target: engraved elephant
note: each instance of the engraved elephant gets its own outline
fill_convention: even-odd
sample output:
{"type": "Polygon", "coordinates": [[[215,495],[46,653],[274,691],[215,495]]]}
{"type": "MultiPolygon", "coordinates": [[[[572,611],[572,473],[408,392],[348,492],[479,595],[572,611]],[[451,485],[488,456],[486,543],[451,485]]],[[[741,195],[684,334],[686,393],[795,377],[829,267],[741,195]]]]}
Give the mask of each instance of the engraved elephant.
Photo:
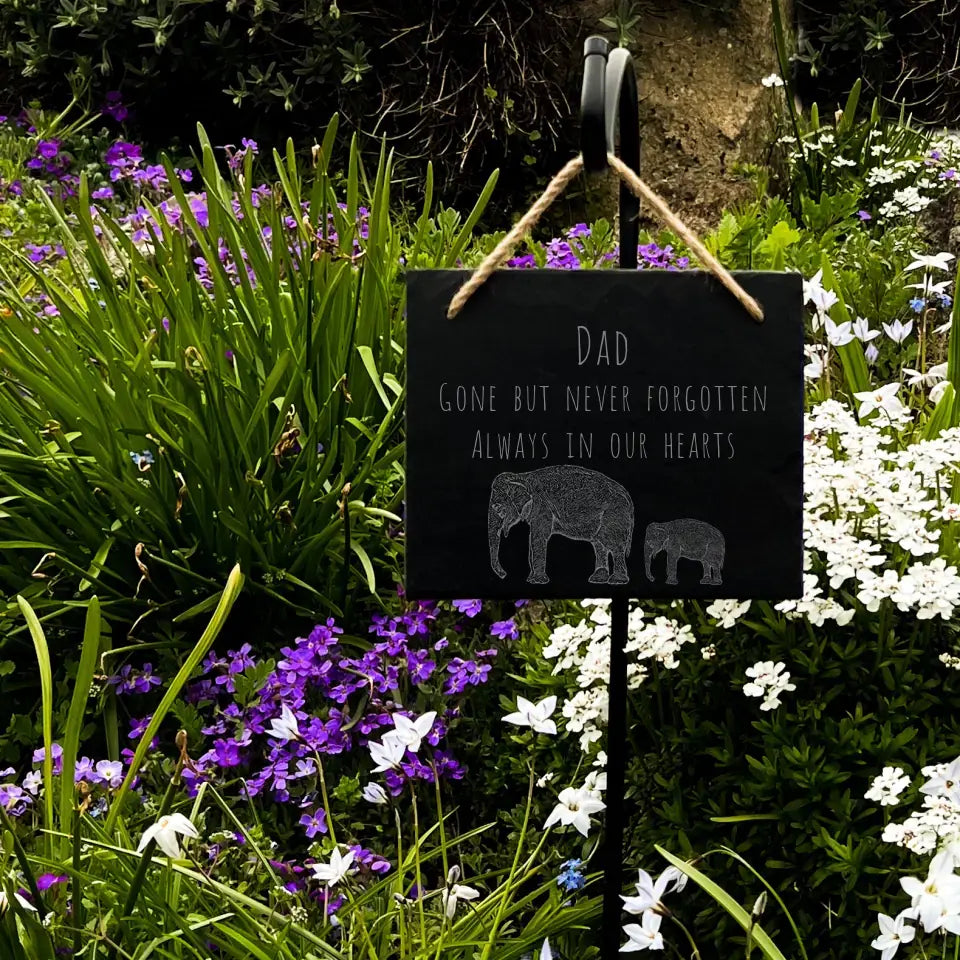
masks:
{"type": "Polygon", "coordinates": [[[588,579],[590,583],[620,585],[630,582],[625,560],[630,551],[634,526],[634,505],[626,488],[601,473],[575,464],[564,464],[545,467],[522,473],[505,472],[496,476],[491,486],[488,513],[488,542],[492,569],[501,579],[508,576],[499,559],[500,542],[521,519],[529,526],[528,552],[529,572],[527,581],[532,584],[549,584],[546,568],[548,541],[555,535],[592,543],[595,555],[595,569],[588,579]]]}
{"type": "Polygon", "coordinates": [[[655,580],[650,566],[654,558],[662,552],[666,553],[667,585],[677,585],[677,561],[681,558],[698,561],[702,564],[703,575],[699,583],[709,585],[722,585],[722,570],[725,554],[725,542],[723,534],[710,524],[694,519],[678,519],[667,522],[651,522],[646,529],[644,549],[645,572],[649,581],[655,580]]]}

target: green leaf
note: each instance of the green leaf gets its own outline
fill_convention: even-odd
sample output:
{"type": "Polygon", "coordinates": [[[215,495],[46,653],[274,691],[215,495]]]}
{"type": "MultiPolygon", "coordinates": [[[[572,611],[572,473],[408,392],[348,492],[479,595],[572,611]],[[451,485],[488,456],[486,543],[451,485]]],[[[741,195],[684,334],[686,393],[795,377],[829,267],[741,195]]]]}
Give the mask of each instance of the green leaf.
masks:
{"type": "MultiPolygon", "coordinates": [[[[73,814],[76,804],[76,788],[74,773],[85,712],[100,652],[101,625],[100,605],[98,597],[93,595],[88,603],[79,663],[63,738],[62,772],[60,778],[59,804],[61,833],[73,832],[73,814]]],[[[69,838],[61,838],[60,858],[66,857],[70,842],[69,838]]]]}
{"type": "Polygon", "coordinates": [[[179,696],[181,691],[218,636],[242,588],[244,579],[239,567],[235,565],[225,585],[217,607],[201,637],[177,674],[169,684],[163,697],[141,738],[122,784],[115,794],[105,824],[105,832],[109,835],[113,834],[122,803],[150,747],[151,741],[158,731],[163,720],[179,696]]]}
{"type": "Polygon", "coordinates": [[[670,853],[658,845],[654,845],[657,852],[711,896],[753,939],[767,960],[788,960],[760,926],[752,921],[751,915],[736,901],[717,884],[690,864],[670,853]]]}
{"type": "Polygon", "coordinates": [[[25,617],[34,646],[41,686],[41,716],[43,739],[45,751],[43,766],[45,828],[48,832],[45,837],[46,854],[49,858],[52,854],[52,831],[56,830],[54,814],[53,765],[53,736],[52,727],[53,705],[53,686],[51,665],[47,643],[40,623],[30,604],[19,594],[16,599],[21,611],[25,617]]]}

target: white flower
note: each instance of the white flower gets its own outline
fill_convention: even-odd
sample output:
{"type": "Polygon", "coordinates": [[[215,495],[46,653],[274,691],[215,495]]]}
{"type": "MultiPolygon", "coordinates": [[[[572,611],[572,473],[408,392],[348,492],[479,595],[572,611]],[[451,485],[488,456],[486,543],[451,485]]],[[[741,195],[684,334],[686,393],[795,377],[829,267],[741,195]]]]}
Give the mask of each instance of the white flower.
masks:
{"type": "Polygon", "coordinates": [[[291,709],[287,705],[282,705],[281,718],[273,718],[269,727],[265,730],[266,734],[285,741],[294,740],[302,740],[298,725],[298,719],[291,709]]]}
{"type": "Polygon", "coordinates": [[[553,954],[547,938],[545,940],[541,948],[539,960],[553,960],[553,954]]]}
{"type": "Polygon", "coordinates": [[[664,944],[662,935],[659,931],[662,919],[660,915],[648,910],[643,916],[640,924],[628,924],[623,927],[623,932],[628,936],[628,942],[620,948],[620,952],[634,952],[647,949],[656,950],[664,950],[664,944]]]}
{"type": "Polygon", "coordinates": [[[880,960],[890,960],[896,953],[901,943],[905,944],[910,942],[914,939],[916,931],[914,927],[908,926],[905,921],[907,919],[902,912],[896,919],[882,913],[877,915],[880,929],[880,935],[872,941],[871,946],[882,951],[880,960]]]}
{"type": "Polygon", "coordinates": [[[336,847],[332,852],[329,864],[320,863],[311,865],[316,879],[326,883],[328,887],[333,887],[347,876],[353,865],[355,857],[354,851],[348,851],[346,855],[342,855],[336,847]]]}
{"type": "Polygon", "coordinates": [[[605,810],[605,804],[583,788],[574,789],[569,787],[561,791],[558,797],[558,803],[548,817],[544,825],[545,830],[558,823],[564,826],[572,825],[585,837],[589,835],[590,823],[590,815],[605,810]]]}
{"type": "Polygon", "coordinates": [[[179,813],[172,813],[162,817],[153,825],[144,831],[137,849],[137,853],[142,853],[152,839],[162,851],[170,858],[180,858],[181,852],[177,835],[195,838],[199,837],[197,829],[187,817],[179,813]]]}
{"type": "Polygon", "coordinates": [[[860,402],[858,414],[861,420],[876,410],[883,410],[891,419],[902,415],[908,410],[897,396],[900,386],[896,381],[867,391],[854,393],[854,398],[860,402]]]}
{"type": "Polygon", "coordinates": [[[866,343],[875,338],[881,335],[881,331],[870,328],[869,323],[865,318],[859,317],[853,322],[852,329],[854,336],[862,342],[866,343]]]}
{"type": "Polygon", "coordinates": [[[835,324],[829,317],[825,317],[824,322],[825,331],[828,342],[833,346],[838,347],[848,344],[854,339],[854,335],[851,331],[852,324],[849,320],[840,324],[835,324]]]}
{"type": "Polygon", "coordinates": [[[467,885],[454,883],[449,885],[442,891],[441,896],[443,911],[448,919],[453,919],[456,909],[458,901],[471,901],[479,898],[480,894],[478,890],[467,885]]]}
{"type": "Polygon", "coordinates": [[[903,373],[907,375],[906,386],[932,386],[944,380],[947,374],[947,363],[942,363],[930,367],[925,373],[911,368],[903,368],[903,373]]]}
{"type": "Polygon", "coordinates": [[[927,880],[922,882],[918,878],[904,877],[900,879],[901,888],[911,897],[911,906],[916,911],[925,932],[933,932],[941,927],[944,916],[960,912],[960,879],[953,874],[953,855],[948,851],[944,851],[933,858],[930,865],[927,880]]]}
{"type": "Polygon", "coordinates": [[[742,690],[747,697],[764,697],[760,709],[765,712],[781,706],[780,693],[796,690],[796,685],[789,682],[791,674],[784,670],[784,662],[761,661],[756,663],[745,671],[747,676],[753,678],[752,682],[745,683],[742,690]]]}
{"type": "Polygon", "coordinates": [[[760,82],[764,87],[771,88],[784,87],[784,82],[781,76],[777,73],[773,73],[762,78],[760,82]]]}
{"type": "Polygon", "coordinates": [[[388,740],[385,735],[382,743],[373,740],[368,743],[368,749],[375,764],[373,772],[384,772],[398,767],[406,752],[407,747],[402,741],[394,739],[388,740]]]}
{"type": "Polygon", "coordinates": [[[557,696],[548,696],[536,704],[518,695],[517,704],[517,711],[503,717],[503,722],[509,723],[519,726],[529,726],[536,732],[554,736],[558,732],[555,722],[549,719],[556,709],[557,701],[557,696]]]}
{"type": "Polygon", "coordinates": [[[436,711],[431,711],[414,720],[398,713],[393,714],[395,729],[387,732],[383,737],[384,744],[388,741],[398,741],[413,753],[418,752],[422,741],[431,731],[437,716],[436,711]]]}
{"type": "Polygon", "coordinates": [[[822,285],[822,268],[808,281],[803,281],[803,293],[804,303],[810,302],[814,306],[817,315],[813,324],[814,331],[818,330],[822,324],[828,310],[839,301],[835,292],[825,290],[822,285]]]}
{"type": "Polygon", "coordinates": [[[911,334],[913,327],[913,321],[909,320],[904,324],[899,319],[895,319],[892,324],[882,323],[881,325],[887,336],[895,342],[900,344],[911,334]]]}
{"type": "Polygon", "coordinates": [[[870,787],[864,794],[865,799],[880,803],[881,806],[897,805],[899,796],[910,784],[911,778],[905,775],[901,767],[885,766],[880,774],[873,781],[870,787]]]}
{"type": "MultiPolygon", "coordinates": [[[[20,907],[28,911],[37,912],[37,908],[27,900],[19,892],[14,892],[14,897],[20,907]]],[[[0,889],[0,916],[6,913],[9,903],[6,892],[0,889]]]]}
{"type": "Polygon", "coordinates": [[[930,390],[928,395],[929,399],[934,405],[938,404],[948,389],[952,385],[947,381],[942,381],[935,384],[930,390]]]}
{"type": "Polygon", "coordinates": [[[537,779],[536,784],[538,788],[542,788],[554,779],[554,772],[548,772],[543,775],[537,779]]]}
{"type": "Polygon", "coordinates": [[[624,902],[623,910],[634,915],[640,915],[658,906],[670,883],[677,879],[673,876],[664,871],[656,881],[644,870],[640,868],[638,884],[636,884],[637,896],[620,896],[624,902]]]}
{"type": "Polygon", "coordinates": [[[945,271],[950,269],[949,261],[954,259],[954,255],[948,252],[942,252],[931,255],[921,255],[911,250],[911,256],[915,259],[904,269],[908,272],[917,269],[922,269],[926,271],[935,270],[941,270],[945,271]]]}
{"type": "Polygon", "coordinates": [[[928,795],[946,797],[960,807],[960,756],[928,780],[920,789],[921,793],[928,795]]]}
{"type": "Polygon", "coordinates": [[[805,378],[811,380],[819,379],[823,375],[827,361],[827,348],[821,344],[804,345],[804,351],[809,361],[804,367],[803,373],[805,378]]]}
{"type": "Polygon", "coordinates": [[[384,805],[389,801],[386,793],[382,787],[378,784],[371,782],[364,787],[362,794],[363,798],[372,804],[379,805],[384,805]]]}

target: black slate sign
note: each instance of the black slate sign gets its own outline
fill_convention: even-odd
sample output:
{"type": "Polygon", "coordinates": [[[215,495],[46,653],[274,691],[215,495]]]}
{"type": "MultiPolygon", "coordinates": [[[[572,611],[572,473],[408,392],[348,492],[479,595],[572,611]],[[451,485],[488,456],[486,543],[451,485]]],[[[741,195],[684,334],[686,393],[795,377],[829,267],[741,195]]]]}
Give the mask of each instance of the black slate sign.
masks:
{"type": "Polygon", "coordinates": [[[763,305],[766,321],[758,325],[715,279],[701,271],[503,271],[496,273],[452,320],[445,318],[448,305],[468,271],[412,271],[407,280],[407,353],[406,591],[414,598],[573,598],[626,595],[644,598],[790,598],[802,593],[803,330],[799,274],[739,272],[736,279],[763,305]]]}

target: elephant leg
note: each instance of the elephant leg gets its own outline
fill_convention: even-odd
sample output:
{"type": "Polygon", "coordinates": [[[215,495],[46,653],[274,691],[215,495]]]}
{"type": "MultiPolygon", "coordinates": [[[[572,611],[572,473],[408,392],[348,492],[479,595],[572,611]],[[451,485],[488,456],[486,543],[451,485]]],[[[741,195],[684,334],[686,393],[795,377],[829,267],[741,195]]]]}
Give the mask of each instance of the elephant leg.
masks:
{"type": "Polygon", "coordinates": [[[629,583],[629,575],[626,565],[625,548],[619,547],[611,551],[613,562],[613,571],[609,583],[616,584],[620,585],[629,583]]]}
{"type": "Polygon", "coordinates": [[[596,539],[592,543],[595,555],[595,569],[588,579],[589,583],[601,584],[609,582],[608,551],[606,546],[596,539]]]}
{"type": "Polygon", "coordinates": [[[702,584],[714,584],[715,582],[713,572],[715,568],[711,562],[706,559],[702,561],[702,576],[700,582],[702,584]]]}
{"type": "Polygon", "coordinates": [[[527,581],[532,584],[546,584],[550,582],[546,572],[547,546],[552,532],[552,523],[548,520],[537,520],[529,521],[530,530],[528,556],[530,571],[527,581]]]}
{"type": "Polygon", "coordinates": [[[667,576],[666,583],[669,585],[677,585],[677,568],[680,552],[681,551],[667,548],[667,576]]]}

